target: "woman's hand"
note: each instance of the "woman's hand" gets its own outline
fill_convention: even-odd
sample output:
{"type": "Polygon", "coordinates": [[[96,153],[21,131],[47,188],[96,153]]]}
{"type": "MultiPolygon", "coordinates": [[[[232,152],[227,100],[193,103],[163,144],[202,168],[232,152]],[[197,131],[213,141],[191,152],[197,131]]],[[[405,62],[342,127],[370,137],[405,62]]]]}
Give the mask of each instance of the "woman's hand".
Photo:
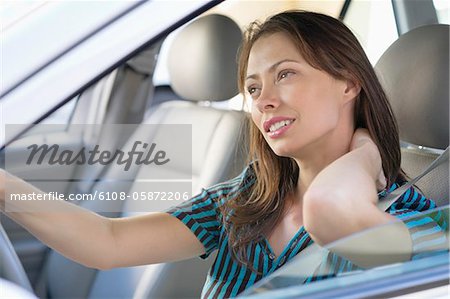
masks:
{"type": "Polygon", "coordinates": [[[382,161],[377,147],[365,129],[357,129],[351,141],[349,152],[334,161],[317,174],[308,188],[303,198],[303,208],[304,226],[316,243],[323,245],[365,229],[392,221],[392,217],[378,209],[376,205],[378,201],[377,188],[382,189],[386,183],[382,169],[382,161]]]}
{"type": "Polygon", "coordinates": [[[375,227],[379,228],[356,235],[344,242],[334,243],[329,250],[363,268],[410,260],[412,245],[408,229],[402,222],[395,222],[396,218],[378,209],[376,205],[378,201],[376,191],[385,188],[386,180],[382,168],[382,160],[377,147],[366,129],[357,129],[352,138],[349,152],[332,163],[321,171],[312,182],[304,197],[304,225],[314,241],[321,245],[327,244],[360,231],[375,227]],[[383,225],[389,223],[392,225],[383,225]]]}
{"type": "Polygon", "coordinates": [[[387,181],[382,168],[382,163],[380,154],[376,145],[371,138],[369,133],[367,129],[363,128],[358,128],[353,135],[352,140],[350,146],[350,152],[365,145],[373,149],[374,155],[369,155],[368,157],[374,160],[374,165],[379,165],[379,167],[376,167],[378,174],[376,178],[376,186],[378,191],[382,190],[386,188],[387,181]]]}

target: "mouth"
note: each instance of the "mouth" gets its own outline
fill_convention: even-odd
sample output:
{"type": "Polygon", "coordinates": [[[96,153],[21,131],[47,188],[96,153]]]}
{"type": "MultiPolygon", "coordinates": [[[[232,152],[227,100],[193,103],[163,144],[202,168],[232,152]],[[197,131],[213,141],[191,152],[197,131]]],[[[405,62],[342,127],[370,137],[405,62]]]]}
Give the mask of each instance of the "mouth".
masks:
{"type": "Polygon", "coordinates": [[[263,127],[266,133],[268,133],[269,137],[273,137],[271,138],[277,137],[284,133],[291,125],[295,120],[294,118],[282,117],[274,117],[264,122],[263,127]]]}
{"type": "Polygon", "coordinates": [[[296,120],[292,118],[282,117],[274,117],[264,122],[263,127],[266,133],[274,132],[286,126],[288,126],[294,122],[296,120]]]}

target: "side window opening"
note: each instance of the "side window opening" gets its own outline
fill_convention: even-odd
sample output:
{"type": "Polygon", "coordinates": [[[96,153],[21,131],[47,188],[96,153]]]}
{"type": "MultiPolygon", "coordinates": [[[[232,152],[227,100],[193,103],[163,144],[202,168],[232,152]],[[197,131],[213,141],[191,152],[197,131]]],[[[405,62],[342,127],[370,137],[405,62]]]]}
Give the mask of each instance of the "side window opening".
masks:
{"type": "Polygon", "coordinates": [[[450,15],[449,17],[450,11],[450,2],[446,0],[433,0],[433,3],[435,8],[439,23],[444,24],[450,24],[450,15]]]}
{"type": "Polygon", "coordinates": [[[77,95],[53,113],[47,118],[40,123],[43,124],[68,124],[70,123],[74,113],[77,102],[78,104],[79,95],[77,95]]]}
{"type": "Polygon", "coordinates": [[[40,121],[40,125],[34,127],[24,134],[23,133],[22,137],[48,133],[59,132],[63,130],[67,130],[71,122],[75,112],[80,95],[77,95],[74,97],[65,104],[55,111],[41,122],[40,121]],[[43,124],[48,125],[59,125],[57,126],[42,126],[43,124]]]}
{"type": "Polygon", "coordinates": [[[391,0],[380,0],[378,1],[352,1],[345,16],[344,23],[349,27],[350,27],[362,45],[372,65],[376,65],[375,64],[387,48],[398,38],[397,28],[393,11],[391,0]],[[382,16],[383,22],[380,23],[380,16],[382,16]]]}

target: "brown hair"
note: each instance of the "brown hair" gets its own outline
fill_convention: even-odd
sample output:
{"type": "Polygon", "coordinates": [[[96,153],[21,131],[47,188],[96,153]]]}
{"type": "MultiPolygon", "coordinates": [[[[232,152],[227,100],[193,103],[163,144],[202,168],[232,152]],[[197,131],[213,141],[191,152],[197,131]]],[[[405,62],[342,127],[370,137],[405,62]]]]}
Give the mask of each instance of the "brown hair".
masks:
{"type": "MultiPolygon", "coordinates": [[[[247,30],[240,51],[238,80],[240,91],[245,95],[244,84],[250,52],[255,42],[261,37],[275,33],[285,33],[294,43],[305,60],[312,66],[329,74],[337,79],[349,79],[361,86],[360,94],[355,103],[354,121],[355,128],[367,128],[381,155],[383,169],[389,186],[397,179],[404,176],[400,166],[401,157],[397,124],[385,93],[363,49],[354,35],[342,22],[332,17],[317,13],[301,11],[287,11],[271,17],[262,24],[254,21],[247,30]]],[[[229,218],[225,225],[229,233],[229,243],[234,256],[251,267],[246,256],[246,249],[250,242],[262,240],[263,233],[271,230],[280,220],[286,204],[284,197],[296,188],[299,172],[297,164],[290,158],[277,156],[268,145],[256,126],[249,118],[249,161],[256,161],[252,166],[256,179],[252,188],[239,196],[236,200],[228,202],[224,207],[229,218]]]]}

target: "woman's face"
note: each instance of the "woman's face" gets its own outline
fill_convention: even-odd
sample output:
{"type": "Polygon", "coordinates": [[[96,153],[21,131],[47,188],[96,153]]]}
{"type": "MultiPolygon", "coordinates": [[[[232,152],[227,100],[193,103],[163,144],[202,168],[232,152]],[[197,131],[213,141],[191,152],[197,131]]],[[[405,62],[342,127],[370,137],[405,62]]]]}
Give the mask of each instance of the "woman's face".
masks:
{"type": "Polygon", "coordinates": [[[253,121],[263,135],[268,144],[277,155],[295,158],[300,158],[305,154],[317,152],[323,147],[327,147],[334,139],[338,139],[342,127],[343,107],[357,95],[351,93],[352,86],[347,81],[335,79],[325,72],[314,68],[306,62],[293,42],[282,32],[263,36],[254,43],[249,57],[245,84],[247,95],[252,98],[251,114],[253,121]]]}

